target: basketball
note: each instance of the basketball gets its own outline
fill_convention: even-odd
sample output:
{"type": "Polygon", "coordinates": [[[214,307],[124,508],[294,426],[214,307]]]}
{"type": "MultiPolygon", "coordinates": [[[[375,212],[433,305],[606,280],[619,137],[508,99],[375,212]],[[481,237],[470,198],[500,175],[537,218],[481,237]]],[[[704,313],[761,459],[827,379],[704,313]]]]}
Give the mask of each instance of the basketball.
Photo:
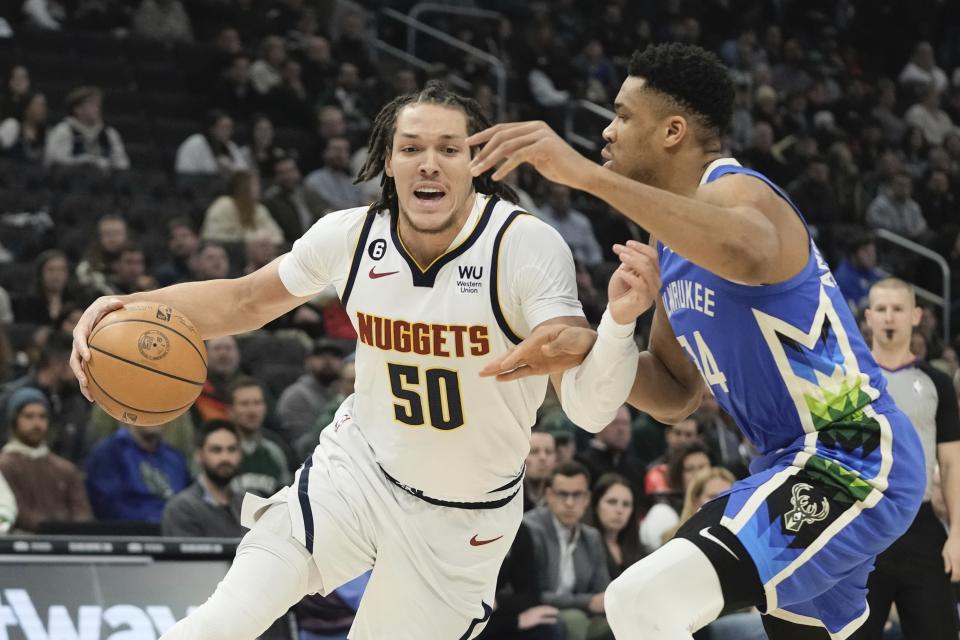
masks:
{"type": "Polygon", "coordinates": [[[115,419],[132,425],[149,426],[166,423],[185,412],[197,398],[206,378],[207,357],[203,341],[198,331],[186,317],[166,305],[145,302],[130,304],[105,316],[96,326],[88,341],[91,356],[87,368],[90,392],[96,403],[115,419]]]}

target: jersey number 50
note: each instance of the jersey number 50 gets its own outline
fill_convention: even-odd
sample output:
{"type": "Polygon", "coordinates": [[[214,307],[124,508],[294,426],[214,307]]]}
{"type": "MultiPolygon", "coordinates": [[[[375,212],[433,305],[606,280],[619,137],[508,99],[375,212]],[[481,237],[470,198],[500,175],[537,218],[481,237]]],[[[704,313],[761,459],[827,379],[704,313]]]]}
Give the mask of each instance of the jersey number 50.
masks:
{"type": "Polygon", "coordinates": [[[392,393],[399,402],[394,403],[395,419],[402,423],[413,426],[425,425],[423,399],[425,394],[429,413],[429,422],[432,427],[442,430],[456,429],[464,424],[463,412],[458,373],[453,370],[436,368],[423,370],[424,388],[421,392],[421,370],[415,366],[387,363],[392,393]]]}

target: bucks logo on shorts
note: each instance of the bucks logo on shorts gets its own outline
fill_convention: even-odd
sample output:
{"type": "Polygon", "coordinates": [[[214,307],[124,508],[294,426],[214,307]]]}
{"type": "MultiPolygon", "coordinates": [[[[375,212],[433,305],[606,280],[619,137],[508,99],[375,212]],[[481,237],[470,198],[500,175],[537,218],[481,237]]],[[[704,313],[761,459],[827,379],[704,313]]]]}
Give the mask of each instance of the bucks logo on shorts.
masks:
{"type": "Polygon", "coordinates": [[[785,529],[792,532],[798,532],[804,524],[811,524],[822,521],[829,515],[830,507],[829,501],[824,498],[818,503],[812,501],[809,492],[814,487],[805,483],[797,483],[792,488],[792,497],[790,501],[794,508],[783,515],[785,529]]]}

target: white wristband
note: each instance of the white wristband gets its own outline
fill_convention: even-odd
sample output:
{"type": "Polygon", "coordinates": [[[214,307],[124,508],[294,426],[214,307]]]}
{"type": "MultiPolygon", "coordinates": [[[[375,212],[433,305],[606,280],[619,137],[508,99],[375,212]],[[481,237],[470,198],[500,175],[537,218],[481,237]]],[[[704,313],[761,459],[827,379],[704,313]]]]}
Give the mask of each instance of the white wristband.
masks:
{"type": "Polygon", "coordinates": [[[598,327],[596,342],[581,364],[564,372],[561,387],[561,406],[572,421],[586,430],[596,433],[612,422],[621,406],[626,402],[635,381],[639,352],[634,337],[635,321],[625,324],[617,323],[606,309],[598,327]]]}

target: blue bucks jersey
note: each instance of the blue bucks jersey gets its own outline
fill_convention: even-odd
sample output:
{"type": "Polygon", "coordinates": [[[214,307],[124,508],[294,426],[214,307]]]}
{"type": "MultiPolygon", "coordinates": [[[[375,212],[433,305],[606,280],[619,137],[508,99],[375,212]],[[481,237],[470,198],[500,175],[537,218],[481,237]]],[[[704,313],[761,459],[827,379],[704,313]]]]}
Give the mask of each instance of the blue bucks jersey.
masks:
{"type": "MultiPolygon", "coordinates": [[[[731,415],[752,443],[770,458],[761,458],[755,470],[764,468],[782,455],[803,449],[856,470],[867,478],[876,476],[880,457],[868,455],[880,445],[880,430],[875,421],[863,417],[866,406],[881,413],[895,408],[885,389],[886,384],[827,265],[811,239],[809,260],[802,271],[787,281],[769,286],[747,286],[723,279],[678,254],[662,243],[658,244],[662,282],[662,304],[679,343],[698,368],[721,406],[731,415]],[[821,430],[843,423],[850,428],[821,430]],[[821,431],[819,438],[808,438],[821,431]]],[[[763,180],[792,206],[788,197],[763,175],[725,159],[712,164],[704,181],[710,182],[730,173],[744,173],[763,180]]]]}

